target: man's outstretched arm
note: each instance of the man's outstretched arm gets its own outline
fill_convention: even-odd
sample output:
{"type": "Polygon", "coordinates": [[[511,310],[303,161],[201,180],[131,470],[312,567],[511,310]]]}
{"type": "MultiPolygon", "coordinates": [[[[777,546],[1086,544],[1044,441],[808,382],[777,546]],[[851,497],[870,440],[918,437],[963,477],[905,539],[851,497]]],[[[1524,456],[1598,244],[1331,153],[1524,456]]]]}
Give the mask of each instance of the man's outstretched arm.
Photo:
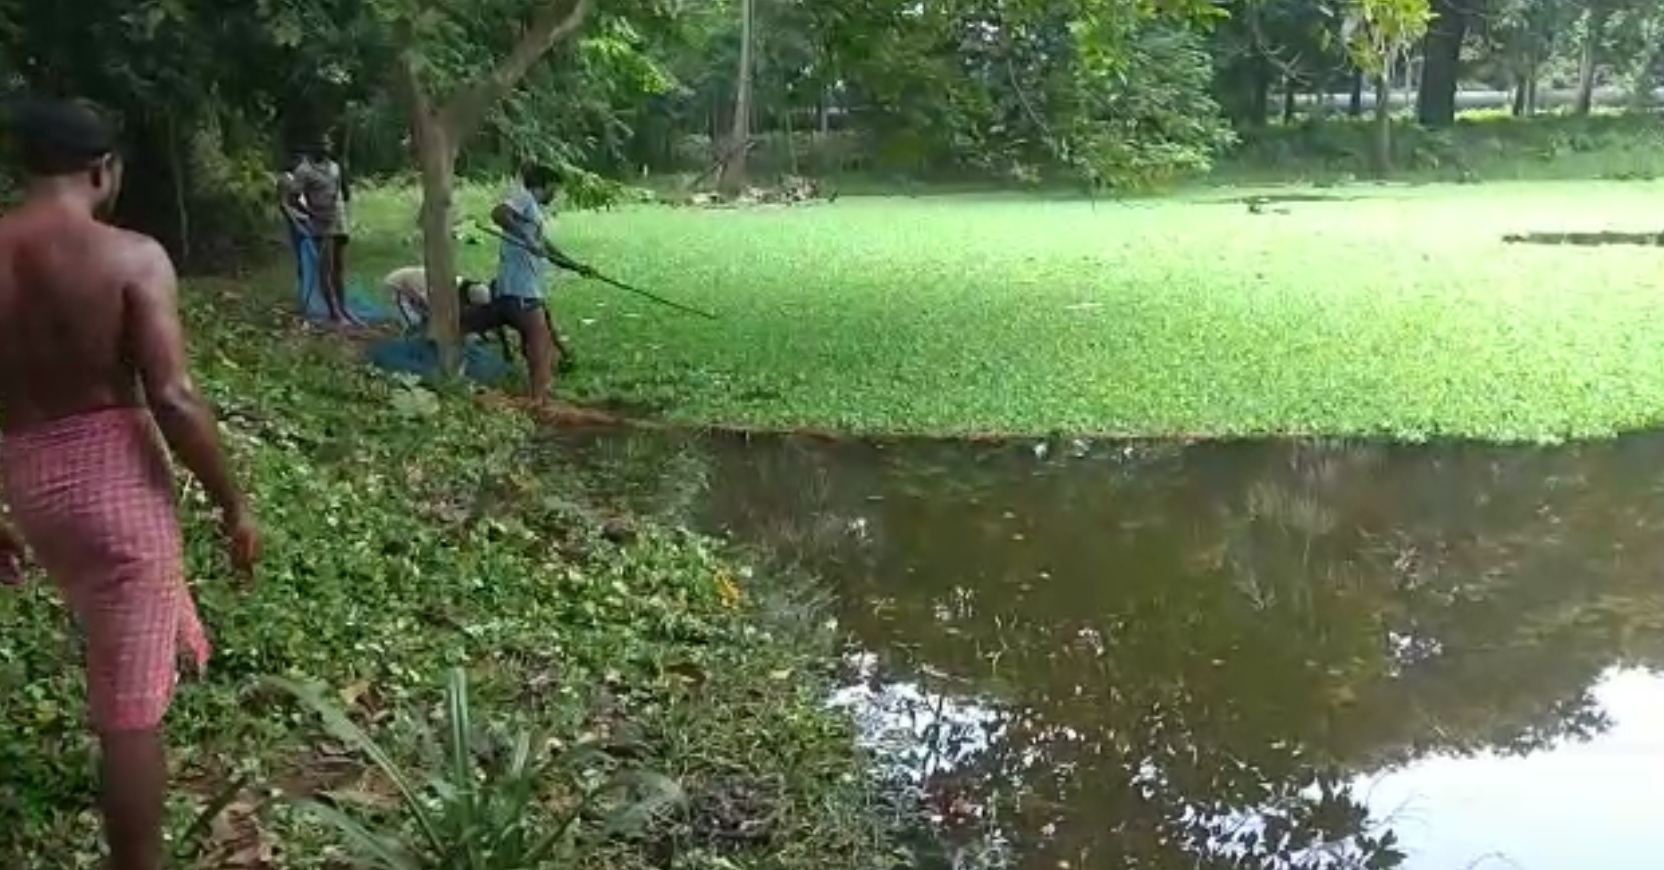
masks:
{"type": "Polygon", "coordinates": [[[214,414],[190,378],[178,306],[177,277],[166,251],[152,239],[145,239],[135,244],[133,278],[126,290],[127,333],[151,413],[172,451],[201,483],[222,514],[222,522],[232,526],[243,516],[245,507],[241,494],[233,481],[220,443],[214,414]]]}
{"type": "Polygon", "coordinates": [[[523,246],[535,256],[544,257],[558,268],[588,276],[592,271],[589,267],[569,257],[561,251],[546,237],[536,238],[535,226],[505,202],[495,207],[491,213],[492,221],[510,237],[509,243],[523,246]],[[523,240],[522,231],[530,229],[531,241],[523,240]]]}

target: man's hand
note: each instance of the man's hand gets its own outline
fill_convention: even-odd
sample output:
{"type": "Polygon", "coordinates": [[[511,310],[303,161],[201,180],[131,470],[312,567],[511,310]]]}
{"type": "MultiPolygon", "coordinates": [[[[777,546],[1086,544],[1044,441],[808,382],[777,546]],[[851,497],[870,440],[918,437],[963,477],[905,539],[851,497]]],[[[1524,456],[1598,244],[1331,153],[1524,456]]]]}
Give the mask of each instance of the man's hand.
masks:
{"type": "Polygon", "coordinates": [[[234,570],[240,579],[245,582],[252,582],[254,574],[254,569],[261,555],[261,543],[260,536],[251,516],[245,511],[239,511],[234,514],[228,514],[223,518],[224,529],[227,539],[229,559],[234,570]]]}

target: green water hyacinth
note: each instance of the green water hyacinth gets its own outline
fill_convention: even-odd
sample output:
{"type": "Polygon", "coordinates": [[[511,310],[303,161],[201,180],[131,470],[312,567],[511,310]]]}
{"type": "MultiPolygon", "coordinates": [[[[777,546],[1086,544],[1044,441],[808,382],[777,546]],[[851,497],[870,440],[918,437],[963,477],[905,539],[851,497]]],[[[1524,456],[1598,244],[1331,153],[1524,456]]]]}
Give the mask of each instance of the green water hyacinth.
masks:
{"type": "MultiPolygon", "coordinates": [[[[688,317],[591,282],[556,278],[549,304],[582,364],[556,386],[563,399],[599,403],[682,424],[922,435],[1254,436],[1336,435],[1536,441],[1608,435],[1664,422],[1664,310],[1658,305],[1656,245],[1509,244],[1507,235],[1598,230],[1657,233],[1656,189],[1643,183],[1583,182],[1420,186],[1361,184],[1194,190],[1157,198],[1098,202],[1018,195],[842,197],[832,205],[724,210],[640,207],[562,214],[555,233],[569,253],[623,280],[721,315],[719,323],[688,317]]],[[[385,243],[368,237],[358,254],[367,263],[409,218],[390,191],[365,198],[366,224],[389,227],[385,243]]],[[[466,274],[491,274],[495,247],[462,246],[466,274]]],[[[488,210],[490,189],[469,189],[460,196],[466,215],[488,210]]]]}

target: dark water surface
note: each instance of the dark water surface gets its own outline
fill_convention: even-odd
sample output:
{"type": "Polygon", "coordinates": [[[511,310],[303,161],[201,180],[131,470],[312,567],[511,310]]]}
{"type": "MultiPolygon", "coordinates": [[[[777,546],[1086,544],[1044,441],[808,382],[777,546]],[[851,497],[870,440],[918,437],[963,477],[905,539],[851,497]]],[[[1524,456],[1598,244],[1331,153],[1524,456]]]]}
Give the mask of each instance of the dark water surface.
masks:
{"type": "Polygon", "coordinates": [[[899,770],[927,788],[966,865],[1119,870],[1126,868],[1494,868],[1623,870],[1661,865],[1651,838],[1664,812],[1664,640],[1664,436],[1558,448],[1404,447],[1339,443],[968,448],[839,446],[783,441],[652,441],[639,438],[566,444],[565,454],[613,464],[635,493],[796,558],[837,587],[840,621],[860,642],[862,679],[839,695],[899,770]]]}

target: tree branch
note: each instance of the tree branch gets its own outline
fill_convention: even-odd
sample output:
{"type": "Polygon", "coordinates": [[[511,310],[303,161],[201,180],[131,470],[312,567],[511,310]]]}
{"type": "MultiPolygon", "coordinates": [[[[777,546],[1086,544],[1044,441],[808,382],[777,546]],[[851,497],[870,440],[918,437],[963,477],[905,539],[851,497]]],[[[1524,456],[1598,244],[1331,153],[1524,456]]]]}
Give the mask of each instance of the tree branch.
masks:
{"type": "Polygon", "coordinates": [[[487,111],[521,81],[540,58],[581,26],[595,5],[595,0],[573,0],[569,5],[558,0],[546,0],[506,57],[488,75],[460,88],[447,102],[441,112],[452,141],[459,143],[473,133],[483,121],[487,111]]]}

